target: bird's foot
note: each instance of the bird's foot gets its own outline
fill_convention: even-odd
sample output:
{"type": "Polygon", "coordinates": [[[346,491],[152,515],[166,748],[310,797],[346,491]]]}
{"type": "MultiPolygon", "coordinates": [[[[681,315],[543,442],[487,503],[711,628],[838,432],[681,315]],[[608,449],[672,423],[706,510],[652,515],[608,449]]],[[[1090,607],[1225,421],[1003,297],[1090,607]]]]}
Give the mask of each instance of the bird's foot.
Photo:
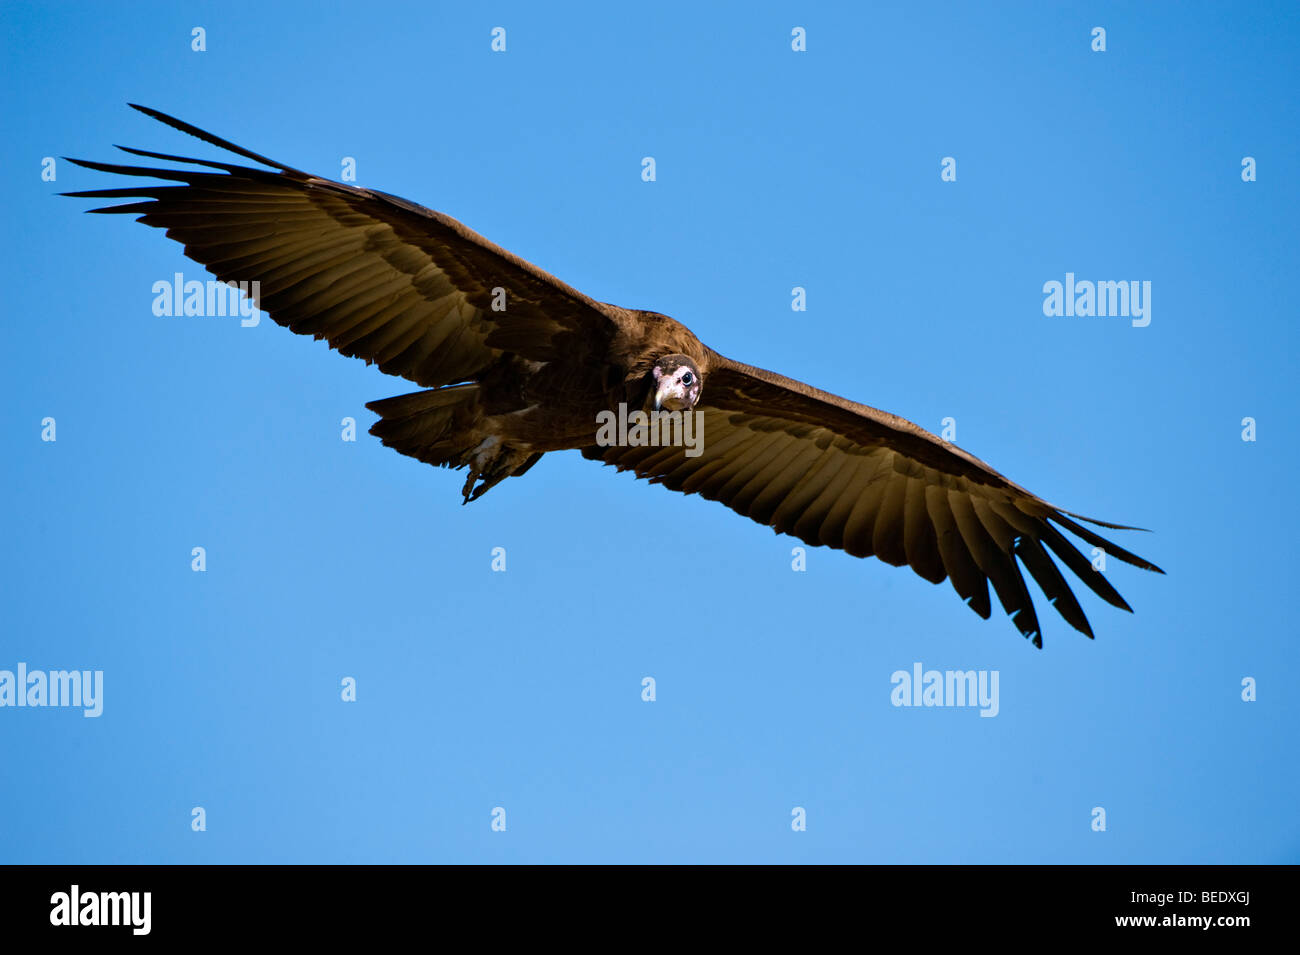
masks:
{"type": "Polygon", "coordinates": [[[463,505],[475,500],[510,474],[512,468],[500,466],[504,463],[503,449],[500,439],[495,436],[488,436],[468,456],[469,475],[462,489],[463,505]]]}

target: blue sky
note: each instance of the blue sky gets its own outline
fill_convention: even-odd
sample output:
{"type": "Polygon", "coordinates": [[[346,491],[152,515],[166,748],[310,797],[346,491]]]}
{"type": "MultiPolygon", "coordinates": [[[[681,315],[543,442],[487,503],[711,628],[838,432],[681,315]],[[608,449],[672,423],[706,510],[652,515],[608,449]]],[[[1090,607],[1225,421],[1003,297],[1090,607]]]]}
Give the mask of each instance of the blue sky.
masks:
{"type": "Polygon", "coordinates": [[[103,715],[56,708],[0,708],[0,860],[12,862],[1298,862],[1295,571],[1297,177],[1297,12],[1292,4],[816,5],[642,4],[630,16],[597,4],[135,4],[5,5],[2,165],[7,175],[5,400],[0,668],[103,670],[103,715]],[[886,565],[814,548],[803,573],[791,570],[791,541],[708,501],[672,494],[564,452],[461,508],[460,480],[380,446],[364,402],[416,389],[266,321],[154,316],[152,283],[201,271],[161,234],[54,193],[116,184],[63,162],[43,181],[44,156],[114,159],[113,143],[218,159],[216,151],[126,108],[146,103],[293,165],[337,178],[345,155],[357,159],[357,181],[445,211],[598,299],[669,313],[722,353],[902,415],[936,431],[955,418],[957,443],[1066,509],[1154,530],[1115,537],[1169,572],[1164,578],[1111,562],[1107,573],[1137,613],[1119,613],[1077,586],[1098,639],[1079,636],[1038,600],[1046,649],[1034,651],[1001,613],[982,622],[950,590],[886,565]],[[998,671],[1000,711],[891,706],[891,674],[914,667],[998,671]],[[1151,281],[1151,322],[1043,315],[1044,282],[1085,279],[1151,281]],[[678,551],[680,572],[656,569],[667,546],[678,551]],[[790,310],[792,287],[807,288],[807,312],[790,310]],[[344,416],[358,419],[358,441],[339,439],[344,416]],[[641,181],[642,157],[656,157],[657,182],[641,181]],[[790,50],[794,26],[807,28],[807,52],[790,50]],[[940,181],[942,158],[956,159],[957,181],[940,181]],[[507,52],[490,51],[495,26],[506,28],[507,52]],[[194,546],[206,548],[207,571],[190,570],[194,546]],[[507,571],[492,572],[492,548],[506,548],[507,571]],[[356,679],[357,701],[339,699],[344,677],[356,679]]]}

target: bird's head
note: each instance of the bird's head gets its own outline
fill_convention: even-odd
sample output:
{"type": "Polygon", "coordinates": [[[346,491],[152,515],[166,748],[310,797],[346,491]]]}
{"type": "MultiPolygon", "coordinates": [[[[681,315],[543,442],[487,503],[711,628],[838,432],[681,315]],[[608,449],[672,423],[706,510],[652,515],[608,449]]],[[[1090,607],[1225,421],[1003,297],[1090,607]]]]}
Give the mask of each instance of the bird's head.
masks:
{"type": "Polygon", "coordinates": [[[699,399],[702,389],[702,381],[698,366],[684,354],[671,354],[657,360],[652,369],[654,384],[654,410],[682,411],[692,409],[699,399]]]}

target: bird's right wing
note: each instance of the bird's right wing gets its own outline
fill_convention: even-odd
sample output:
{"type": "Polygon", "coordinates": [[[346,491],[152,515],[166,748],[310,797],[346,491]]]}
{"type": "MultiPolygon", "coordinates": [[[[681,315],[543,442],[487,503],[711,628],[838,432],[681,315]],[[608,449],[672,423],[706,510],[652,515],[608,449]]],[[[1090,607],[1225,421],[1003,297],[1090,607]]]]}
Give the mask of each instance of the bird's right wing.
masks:
{"type": "Polygon", "coordinates": [[[135,184],[128,187],[71,192],[67,196],[142,200],[89,211],[133,214],[185,245],[184,252],[223,282],[260,282],[257,305],[290,330],[328,340],[330,346],[429,388],[474,378],[507,351],[531,360],[603,361],[624,317],[447,216],[394,196],[318,177],[268,159],[158,111],[136,106],[142,113],[214,145],[273,168],[267,170],[119,147],[132,154],[205,167],[180,170],[69,160],[79,165],[104,172],[171,181],[177,185],[135,184]]]}

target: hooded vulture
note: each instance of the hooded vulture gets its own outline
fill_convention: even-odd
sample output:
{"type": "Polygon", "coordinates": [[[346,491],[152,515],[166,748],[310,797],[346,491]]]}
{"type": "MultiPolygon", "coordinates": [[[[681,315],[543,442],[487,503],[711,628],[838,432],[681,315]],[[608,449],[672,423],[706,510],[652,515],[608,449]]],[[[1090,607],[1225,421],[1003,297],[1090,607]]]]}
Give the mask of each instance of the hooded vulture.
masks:
{"type": "Polygon", "coordinates": [[[1018,630],[1041,648],[1040,624],[1020,566],[1026,569],[1064,620],[1091,638],[1093,631],[1054,556],[1106,602],[1131,609],[1102,573],[1061,533],[1065,530],[1123,562],[1158,573],[1160,569],[1078,522],[1132,530],[1062,510],[1015,484],[981,460],[904,419],[724,357],[668,315],[599,303],[443,214],[386,193],[324,179],[261,156],[151,108],[134,107],[152,118],[267,169],[119,147],[136,156],[188,165],[179,169],[70,160],[85,168],[157,181],[65,195],[134,200],[89,211],[132,214],[184,245],[184,252],[223,282],[257,282],[256,304],[280,324],[414,383],[424,390],[367,404],[380,417],[370,430],[387,446],[435,466],[469,470],[462,494],[467,504],[509,476],[522,475],[547,452],[571,449],[676,491],[716,500],[779,533],[911,569],[936,585],[946,580],[980,617],[990,617],[989,585],[1018,630]],[[691,415],[699,442],[649,440],[650,415],[691,415]],[[616,409],[631,420],[631,428],[605,428],[616,409]]]}

